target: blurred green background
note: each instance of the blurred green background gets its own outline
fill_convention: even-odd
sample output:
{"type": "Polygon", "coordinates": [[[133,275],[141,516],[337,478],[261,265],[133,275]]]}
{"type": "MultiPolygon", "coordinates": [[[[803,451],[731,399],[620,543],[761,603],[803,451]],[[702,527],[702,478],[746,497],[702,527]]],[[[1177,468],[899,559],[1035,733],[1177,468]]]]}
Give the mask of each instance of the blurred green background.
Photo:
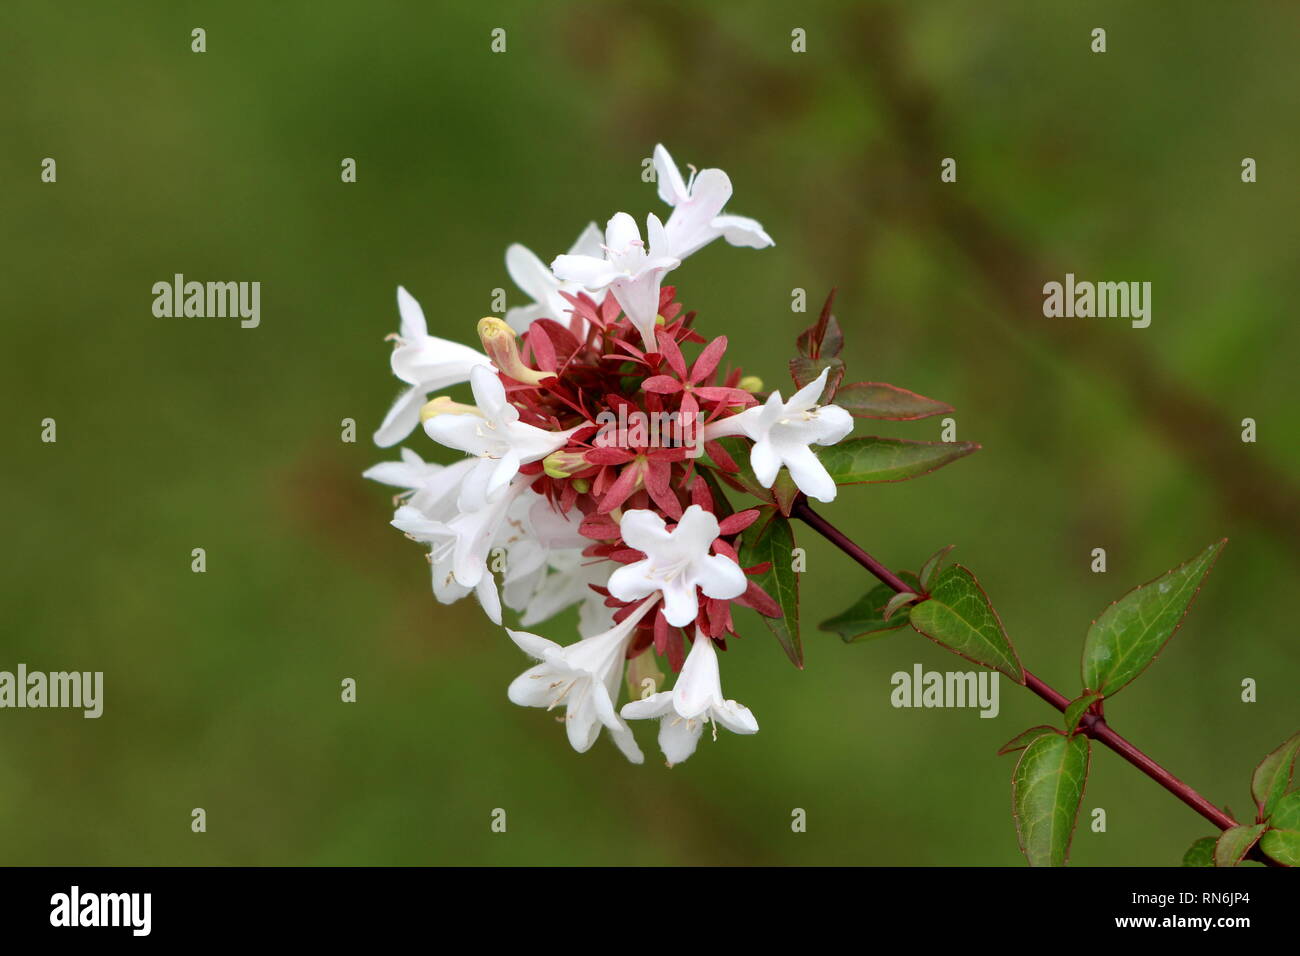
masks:
{"type": "MultiPolygon", "coordinates": [[[[0,668],[104,670],[105,715],[95,722],[70,711],[0,711],[0,864],[1020,864],[1009,807],[1012,758],[994,756],[998,744],[1053,712],[1005,681],[997,720],[966,710],[893,710],[891,673],[962,665],[916,635],[849,647],[814,628],[871,583],[842,556],[804,530],[806,671],[795,671],[755,616],[723,659],[725,690],[755,710],[762,733],[721,739],[669,772],[640,727],[648,764],[633,768],[605,741],[578,757],[548,716],[507,703],[505,686],[528,662],[473,604],[435,605],[420,548],[389,527],[389,490],[359,478],[383,453],[368,438],[398,389],[386,366],[399,282],[422,301],[434,333],[469,341],[497,286],[521,304],[502,267],[505,246],[519,240],[549,260],[590,220],[663,210],[639,168],[661,140],[680,162],[727,169],[737,189],[730,211],[759,218],[778,243],[762,253],[714,244],[673,274],[682,299],[746,370],[778,384],[806,316],[790,314],[791,289],[807,289],[811,308],[837,285],[851,378],[893,381],[956,405],[959,437],[983,442],[983,452],[916,482],[850,489],[823,511],[888,563],[913,568],[944,543],[980,576],[1028,667],[1068,694],[1078,689],[1078,653],[1087,624],[1108,602],[1227,534],[1232,540],[1184,627],[1156,665],[1106,709],[1115,727],[1208,796],[1245,816],[1253,765],[1300,724],[1300,654],[1291,604],[1300,557],[1297,274],[1300,8],[1291,3],[829,3],[816,5],[659,3],[56,3],[9,0],[0,12],[3,311],[4,599],[0,668]],[[174,275],[262,282],[262,326],[242,331],[232,319],[155,319],[150,286],[174,275]],[[1042,318],[1041,285],[1065,276],[1153,282],[1153,323],[1042,318]],[[1241,418],[1258,419],[1258,445],[1240,443],[1241,418]],[[958,159],[958,183],[939,182],[940,159],[958,159]],[[341,158],[357,158],[358,183],[340,183],[341,158]],[[358,680],[358,703],[338,702],[343,677],[358,680]],[[1242,678],[1259,680],[1259,703],[1240,702],[1242,678]],[[1109,572],[1089,572],[1092,548],[1108,549],[1109,572]],[[208,833],[190,833],[191,808],[207,809],[208,833]],[[1258,160],[1259,183],[1239,181],[1244,156],[1258,160]],[[57,159],[58,183],[39,182],[42,158],[57,159]],[[1095,26],[1108,29],[1108,53],[1089,52],[1095,26]],[[42,418],[57,419],[58,443],[40,443],[42,418]],[[358,420],[358,443],[339,441],[343,418],[358,420]],[[190,572],[193,547],[207,549],[207,574],[190,572]],[[207,29],[207,53],[190,52],[192,28],[207,29]],[[507,29],[507,53],[488,51],[495,27],[507,29]],[[793,28],[806,29],[808,53],[790,52],[793,28]],[[791,833],[792,809],[807,810],[807,833],[791,833]],[[496,807],[508,811],[508,833],[489,830],[496,807]]],[[[1172,864],[1210,826],[1107,751],[1096,752],[1083,808],[1107,810],[1108,832],[1076,835],[1075,864],[1172,864]]],[[[939,438],[934,421],[857,431],[939,438]]]]}

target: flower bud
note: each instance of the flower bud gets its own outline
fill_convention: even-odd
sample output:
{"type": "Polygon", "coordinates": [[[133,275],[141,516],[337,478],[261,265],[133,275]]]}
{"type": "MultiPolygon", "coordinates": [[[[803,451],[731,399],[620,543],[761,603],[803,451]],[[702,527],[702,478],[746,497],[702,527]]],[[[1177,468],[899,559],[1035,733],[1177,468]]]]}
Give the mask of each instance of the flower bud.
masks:
{"type": "Polygon", "coordinates": [[[586,460],[583,452],[559,450],[545,457],[542,462],[545,474],[556,479],[566,479],[577,473],[588,469],[592,466],[586,460]]]}
{"type": "Polygon", "coordinates": [[[489,315],[478,321],[477,330],[485,351],[499,371],[510,378],[528,385],[536,385],[548,378],[554,377],[555,372],[542,372],[529,368],[523,363],[514,331],[503,320],[489,315]]]}
{"type": "Polygon", "coordinates": [[[750,375],[742,378],[738,383],[738,387],[751,393],[763,391],[763,384],[762,379],[757,376],[750,375]]]}

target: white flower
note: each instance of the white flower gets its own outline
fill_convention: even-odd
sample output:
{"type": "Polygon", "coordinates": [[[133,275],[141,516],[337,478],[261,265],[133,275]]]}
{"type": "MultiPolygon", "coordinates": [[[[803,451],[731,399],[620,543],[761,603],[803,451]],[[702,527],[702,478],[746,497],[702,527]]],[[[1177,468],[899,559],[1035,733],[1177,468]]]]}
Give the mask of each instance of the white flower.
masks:
{"type": "Polygon", "coordinates": [[[418,425],[420,408],[427,400],[429,393],[462,383],[469,379],[471,367],[490,365],[489,359],[473,348],[428,335],[425,317],[418,303],[404,288],[399,287],[397,293],[400,318],[400,332],[396,337],[398,344],[391,356],[391,367],[395,375],[412,386],[399,396],[374,435],[374,442],[381,447],[389,447],[403,440],[418,425]]]}
{"type": "Polygon", "coordinates": [[[448,447],[478,456],[481,460],[475,480],[466,483],[465,490],[471,502],[489,499],[517,475],[521,464],[535,462],[564,446],[574,430],[553,432],[520,422],[518,409],[508,402],[503,384],[492,368],[477,366],[470,370],[470,381],[477,407],[467,412],[441,412],[426,420],[424,426],[429,437],[448,447]]]}
{"type": "Polygon", "coordinates": [[[400,451],[401,460],[380,463],[363,472],[362,476],[382,483],[409,490],[415,490],[422,487],[442,470],[444,466],[434,463],[426,463],[416,452],[403,447],[400,451]]]}
{"type": "Polygon", "coordinates": [[[660,692],[642,700],[627,703],[620,711],[621,716],[628,719],[660,718],[659,744],[670,766],[684,761],[693,754],[705,724],[711,722],[719,723],[734,733],[751,734],[758,732],[758,724],[751,711],[735,701],[723,699],[717,656],[712,640],[697,629],[693,645],[672,691],[660,692]]]}
{"type": "Polygon", "coordinates": [[[672,626],[686,626],[696,619],[699,609],[697,585],[707,597],[726,600],[738,597],[748,588],[744,571],[729,557],[708,553],[720,530],[716,517],[698,505],[690,505],[672,532],[667,531],[664,519],[653,511],[633,509],[625,512],[619,524],[621,535],[628,547],[643,552],[647,557],[634,563],[621,566],[609,577],[608,590],[620,601],[636,600],[661,591],[664,596],[664,616],[672,626]]]}
{"type": "Polygon", "coordinates": [[[565,708],[565,723],[569,741],[577,752],[585,752],[593,745],[603,727],[608,728],[619,749],[634,763],[641,763],[644,759],[627,724],[615,711],[614,704],[623,673],[626,653],[637,624],[656,602],[652,599],[645,602],[620,623],[601,633],[564,647],[532,633],[507,629],[509,635],[521,649],[541,662],[523,673],[510,684],[507,695],[511,701],[522,706],[554,708],[563,704],[565,708]]]}
{"type": "Polygon", "coordinates": [[[463,510],[464,485],[474,483],[477,464],[469,459],[447,467],[439,477],[450,475],[427,511],[411,505],[401,506],[395,514],[391,524],[416,539],[430,544],[434,594],[441,603],[452,603],[473,591],[494,623],[501,624],[501,606],[495,580],[487,564],[492,549],[499,541],[516,497],[526,491],[531,479],[523,475],[472,510],[463,510]]]}
{"type": "Polygon", "coordinates": [[[836,484],[809,445],[833,445],[849,434],[853,427],[853,419],[848,411],[836,405],[816,406],[824,387],[830,369],[824,369],[819,377],[795,393],[788,402],[783,402],[779,391],[774,391],[764,405],[752,407],[739,414],[706,425],[704,435],[706,441],[727,435],[745,435],[753,441],[750,457],[751,466],[759,483],[770,489],[782,465],[787,467],[796,485],[804,494],[823,502],[833,501],[837,492],[836,484]]]}
{"type": "MultiPolygon", "coordinates": [[[[508,273],[516,285],[532,298],[530,305],[513,307],[507,310],[505,320],[516,332],[522,334],[536,319],[545,317],[567,325],[573,307],[560,293],[576,294],[584,288],[580,283],[560,280],[533,252],[517,242],[507,249],[505,260],[508,273]]],[[[595,223],[589,223],[568,252],[570,256],[584,256],[599,259],[603,257],[602,236],[595,223]]],[[[598,304],[603,298],[603,292],[593,295],[598,304]]]]}
{"type": "Polygon", "coordinates": [[[578,283],[594,291],[608,288],[635,327],[640,331],[647,351],[656,351],[655,326],[658,314],[661,282],[664,274],[680,265],[680,259],[669,253],[669,243],[662,222],[652,214],[647,217],[647,242],[643,242],[636,221],[629,215],[620,211],[610,219],[606,228],[604,258],[587,255],[560,255],[551,264],[557,279],[578,283]]]}
{"type": "Polygon", "coordinates": [[[660,199],[675,208],[665,227],[672,255],[683,259],[720,236],[733,246],[764,248],[775,244],[757,221],[746,217],[720,214],[732,194],[732,185],[726,173],[719,169],[708,169],[692,174],[690,181],[684,181],[675,163],[662,145],[656,145],[653,158],[660,199]]]}

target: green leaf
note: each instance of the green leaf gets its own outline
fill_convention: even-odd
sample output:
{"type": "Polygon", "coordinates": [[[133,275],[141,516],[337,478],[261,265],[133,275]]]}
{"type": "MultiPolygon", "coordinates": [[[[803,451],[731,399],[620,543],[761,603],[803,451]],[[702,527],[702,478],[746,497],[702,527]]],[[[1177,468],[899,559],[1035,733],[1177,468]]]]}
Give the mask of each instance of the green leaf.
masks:
{"type": "Polygon", "coordinates": [[[956,545],[948,545],[938,550],[922,565],[919,575],[922,588],[928,590],[936,574],[941,568],[943,559],[956,545]]]}
{"type": "Polygon", "coordinates": [[[1290,788],[1295,760],[1300,749],[1300,733],[1297,733],[1264,758],[1255,771],[1252,780],[1252,794],[1258,808],[1266,819],[1272,814],[1274,808],[1290,788]]]}
{"type": "Polygon", "coordinates": [[[1080,720],[1094,701],[1101,699],[1102,695],[1096,692],[1091,692],[1083,695],[1071,702],[1064,712],[1065,727],[1068,733],[1073,733],[1076,729],[1080,720]]]}
{"type": "Polygon", "coordinates": [[[834,404],[844,408],[856,417],[897,421],[912,421],[954,411],[951,406],[888,383],[859,382],[841,386],[834,395],[834,404]]]}
{"type": "Polygon", "coordinates": [[[938,577],[928,599],[911,607],[909,619],[912,627],[935,642],[974,662],[1000,671],[1021,684],[1025,683],[1021,665],[996,613],[972,573],[962,565],[954,565],[944,570],[938,577]]]}
{"type": "MultiPolygon", "coordinates": [[[[878,637],[899,630],[907,623],[911,607],[900,607],[887,622],[884,618],[884,610],[896,593],[886,585],[880,584],[865,594],[847,610],[819,624],[819,630],[838,633],[845,643],[878,637]]],[[[900,578],[908,585],[919,589],[920,585],[915,575],[909,572],[898,572],[900,578]]]]}
{"type": "Polygon", "coordinates": [[[1181,865],[1185,867],[1214,867],[1214,854],[1216,843],[1216,837],[1203,837],[1194,842],[1185,853],[1181,865]]]}
{"type": "Polygon", "coordinates": [[[780,618],[771,618],[764,615],[763,620],[772,631],[793,663],[800,668],[804,666],[799,624],[799,575],[793,569],[792,551],[795,545],[790,522],[776,510],[772,510],[766,518],[761,517],[742,532],[739,551],[740,563],[744,568],[770,561],[768,570],[751,578],[780,604],[784,615],[780,618]]]}
{"type": "Polygon", "coordinates": [[[1287,866],[1300,866],[1300,830],[1286,829],[1269,829],[1263,835],[1260,841],[1260,849],[1272,859],[1287,866]]]}
{"type": "Polygon", "coordinates": [[[1111,696],[1142,673],[1173,635],[1226,541],[1222,539],[1209,547],[1199,555],[1147,584],[1139,586],[1108,607],[1090,627],[1084,644],[1082,669],[1084,686],[1111,696]]]}
{"type": "Polygon", "coordinates": [[[1090,746],[1088,739],[1082,736],[1068,737],[1051,734],[1039,736],[1027,746],[1013,773],[1013,807],[1020,846],[1031,866],[1062,866],[1066,861],[1089,768],[1090,746]]]}
{"type": "Polygon", "coordinates": [[[1279,800],[1267,822],[1271,827],[1284,830],[1295,830],[1300,831],[1300,790],[1287,795],[1279,800]]]}
{"type": "Polygon", "coordinates": [[[850,438],[835,445],[814,448],[836,484],[849,484],[900,481],[924,475],[977,450],[982,446],[971,442],[920,442],[877,437],[850,438]]]}
{"type": "Polygon", "coordinates": [[[1037,725],[1022,732],[1000,747],[997,752],[999,756],[1024,749],[1040,736],[1047,734],[1059,735],[1060,731],[1049,725],[1037,725]]]}
{"type": "Polygon", "coordinates": [[[1223,831],[1216,842],[1214,857],[1215,867],[1232,867],[1237,865],[1257,842],[1265,829],[1265,824],[1256,824],[1248,826],[1239,826],[1223,831]]]}

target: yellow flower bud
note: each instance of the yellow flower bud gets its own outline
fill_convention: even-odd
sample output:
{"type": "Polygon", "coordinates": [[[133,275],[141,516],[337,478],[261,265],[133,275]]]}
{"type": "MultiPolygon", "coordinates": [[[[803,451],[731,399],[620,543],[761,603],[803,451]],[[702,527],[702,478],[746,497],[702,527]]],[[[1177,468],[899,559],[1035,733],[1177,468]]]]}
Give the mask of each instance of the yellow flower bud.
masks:
{"type": "Polygon", "coordinates": [[[548,378],[554,377],[554,372],[542,372],[529,368],[523,363],[514,330],[501,319],[493,316],[487,316],[478,321],[477,330],[485,351],[498,370],[510,378],[528,385],[536,385],[548,378]]]}

